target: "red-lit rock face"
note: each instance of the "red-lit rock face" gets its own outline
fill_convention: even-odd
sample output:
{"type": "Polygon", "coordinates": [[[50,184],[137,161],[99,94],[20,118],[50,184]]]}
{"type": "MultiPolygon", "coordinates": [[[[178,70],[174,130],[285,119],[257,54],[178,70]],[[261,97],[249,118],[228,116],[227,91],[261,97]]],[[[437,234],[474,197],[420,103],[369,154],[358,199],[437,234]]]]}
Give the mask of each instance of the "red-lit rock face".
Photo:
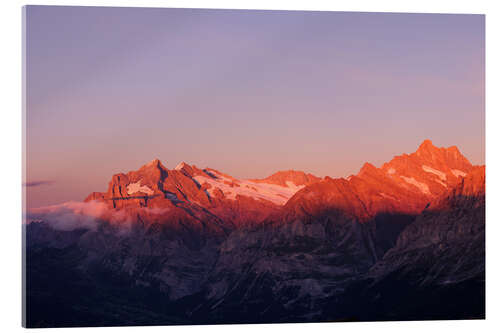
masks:
{"type": "MultiPolygon", "coordinates": [[[[430,140],[425,140],[420,146],[416,152],[395,157],[379,169],[366,162],[357,175],[353,175],[345,179],[332,179],[327,177],[320,182],[310,185],[296,193],[287,203],[284,208],[286,220],[293,219],[305,214],[311,215],[322,214],[323,212],[336,211],[342,212],[349,217],[363,221],[369,220],[379,213],[392,213],[419,214],[426,206],[442,197],[463,183],[463,177],[468,175],[471,171],[476,169],[455,147],[445,148],[436,148],[430,140]]],[[[465,185],[466,191],[473,192],[480,185],[465,185]]],[[[479,176],[475,176],[480,183],[479,176]]]]}
{"type": "Polygon", "coordinates": [[[105,202],[111,209],[124,211],[133,218],[143,221],[173,224],[177,226],[188,223],[200,228],[222,231],[245,225],[259,224],[267,218],[285,222],[308,216],[336,213],[362,222],[367,221],[380,213],[418,214],[430,205],[435,206],[445,198],[453,195],[459,191],[464,195],[474,195],[484,190],[484,167],[474,167],[459,151],[456,147],[442,148],[435,147],[430,140],[425,140],[414,153],[397,156],[378,168],[366,162],[357,175],[350,176],[346,179],[319,178],[301,171],[280,171],[264,179],[240,180],[210,168],[201,169],[183,162],[170,171],[158,160],[154,160],[138,170],[114,175],[105,193],[93,192],[85,201],[95,200],[105,202]]]}
{"type": "Polygon", "coordinates": [[[435,200],[429,207],[430,210],[445,210],[456,207],[469,208],[475,208],[485,204],[485,166],[474,166],[465,177],[460,179],[458,185],[452,188],[444,195],[435,200]]]}
{"type": "Polygon", "coordinates": [[[160,160],[154,160],[138,170],[114,175],[108,186],[107,193],[94,192],[87,197],[85,201],[97,200],[106,203],[111,209],[122,210],[131,215],[134,219],[139,218],[144,221],[178,224],[183,219],[188,220],[192,223],[207,224],[210,229],[213,222],[221,229],[244,225],[259,223],[271,213],[276,211],[298,190],[305,186],[321,179],[312,175],[297,171],[279,172],[265,179],[259,180],[239,180],[213,169],[207,168],[203,170],[182,162],[174,170],[169,170],[161,164],[160,160]],[[157,213],[143,216],[148,211],[157,213]]]}
{"type": "Polygon", "coordinates": [[[280,171],[266,178],[262,179],[258,179],[252,180],[259,183],[277,184],[276,185],[284,186],[284,187],[288,186],[290,182],[298,186],[311,184],[317,182],[322,179],[311,174],[306,173],[302,171],[290,170],[287,171],[280,171]]]}

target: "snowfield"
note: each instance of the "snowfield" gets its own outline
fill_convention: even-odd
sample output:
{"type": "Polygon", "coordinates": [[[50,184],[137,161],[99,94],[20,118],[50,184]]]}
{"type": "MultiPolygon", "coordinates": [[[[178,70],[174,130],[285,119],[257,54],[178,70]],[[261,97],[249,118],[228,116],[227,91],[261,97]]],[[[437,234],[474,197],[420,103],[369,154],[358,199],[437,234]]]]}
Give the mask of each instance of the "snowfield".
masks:
{"type": "Polygon", "coordinates": [[[211,178],[208,176],[197,176],[193,177],[198,183],[202,185],[206,183],[212,186],[208,190],[209,195],[213,196],[213,192],[217,187],[223,192],[228,199],[235,200],[238,195],[250,197],[255,199],[266,200],[279,205],[283,205],[298,191],[304,187],[303,185],[299,186],[295,185],[293,182],[287,181],[287,187],[271,184],[254,182],[247,180],[240,180],[228,178],[212,170],[210,172],[217,178],[211,178]]]}
{"type": "Polygon", "coordinates": [[[127,193],[130,195],[138,192],[142,192],[147,194],[148,195],[152,195],[154,192],[147,186],[141,186],[141,181],[139,180],[138,182],[129,184],[127,187],[127,193]]]}
{"type": "Polygon", "coordinates": [[[424,171],[437,175],[442,181],[446,181],[447,178],[445,173],[430,167],[425,165],[423,165],[422,168],[424,171]]]}
{"type": "Polygon", "coordinates": [[[413,177],[409,177],[401,176],[402,179],[408,183],[415,186],[423,193],[429,195],[431,194],[429,188],[427,184],[419,182],[415,179],[413,177]]]}
{"type": "Polygon", "coordinates": [[[468,174],[460,170],[454,169],[453,168],[452,173],[457,177],[464,177],[468,174]]]}

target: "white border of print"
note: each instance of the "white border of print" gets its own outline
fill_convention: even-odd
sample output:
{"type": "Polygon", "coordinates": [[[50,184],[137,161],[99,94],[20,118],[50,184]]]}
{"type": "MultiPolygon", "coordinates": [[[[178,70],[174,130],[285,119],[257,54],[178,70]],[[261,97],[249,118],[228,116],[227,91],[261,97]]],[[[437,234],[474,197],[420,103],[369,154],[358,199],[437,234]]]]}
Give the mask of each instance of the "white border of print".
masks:
{"type": "MultiPolygon", "coordinates": [[[[459,321],[388,322],[314,324],[193,326],[167,327],[170,332],[193,332],[202,331],[208,333],[242,332],[285,330],[291,333],[300,332],[307,329],[322,332],[332,331],[351,332],[413,332],[451,330],[455,332],[486,331],[497,331],[500,326],[499,285],[500,270],[495,258],[499,258],[500,238],[499,205],[495,203],[500,200],[499,187],[500,170],[498,148],[500,131],[496,128],[499,122],[499,65],[500,53],[499,49],[500,15],[498,1],[428,0],[412,1],[390,0],[353,0],[340,2],[324,0],[167,0],[121,1],[117,0],[57,1],[30,1],[2,0],[0,15],[0,40],[2,44],[1,79],[2,105],[0,127],[2,154],[0,166],[4,184],[0,199],[2,205],[0,243],[1,282],[0,287],[0,325],[4,331],[13,332],[21,330],[21,197],[22,148],[21,59],[21,7],[26,4],[37,5],[62,5],[158,7],[211,8],[312,10],[398,12],[445,13],[465,13],[486,14],[486,124],[487,204],[487,320],[459,321]]],[[[163,332],[165,327],[128,327],[124,328],[93,328],[92,331],[115,330],[130,332],[141,332],[145,329],[151,332],[163,332]]],[[[70,329],[58,329],[59,333],[70,329]]],[[[76,329],[85,332],[88,328],[76,329]]]]}

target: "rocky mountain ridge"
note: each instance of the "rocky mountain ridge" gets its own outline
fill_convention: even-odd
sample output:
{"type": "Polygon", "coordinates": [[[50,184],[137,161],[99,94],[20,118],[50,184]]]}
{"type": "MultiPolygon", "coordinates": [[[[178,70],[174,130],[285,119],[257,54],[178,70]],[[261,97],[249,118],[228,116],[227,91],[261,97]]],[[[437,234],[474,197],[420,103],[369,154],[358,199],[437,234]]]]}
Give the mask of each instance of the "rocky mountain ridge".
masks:
{"type": "Polygon", "coordinates": [[[414,153],[397,156],[378,169],[370,163],[365,163],[358,174],[343,178],[333,179],[329,177],[321,178],[299,171],[280,171],[264,179],[240,180],[211,168],[200,169],[182,161],[174,170],[168,170],[157,158],[138,170],[114,175],[108,186],[107,192],[93,192],[84,201],[104,201],[110,208],[131,210],[131,214],[143,214],[133,209],[143,207],[163,209],[163,213],[154,218],[148,215],[146,220],[171,221],[180,218],[196,218],[206,220],[220,219],[219,224],[230,229],[243,225],[258,224],[272,215],[275,220],[278,213],[285,215],[284,220],[291,220],[298,214],[318,215],[323,210],[338,210],[362,222],[369,220],[380,213],[418,214],[431,202],[444,195],[458,184],[473,168],[472,164],[460,153],[457,147],[441,148],[435,147],[430,140],[425,140],[414,153]]]}
{"type": "Polygon", "coordinates": [[[281,172],[261,180],[240,180],[210,168],[200,169],[182,162],[171,171],[155,160],[136,171],[114,175],[106,192],[89,194],[86,203],[104,206],[96,228],[57,229],[42,218],[27,226],[28,314],[32,327],[90,325],[118,325],[252,323],[358,320],[454,319],[484,318],[484,243],[485,167],[471,165],[455,147],[437,148],[425,140],[415,153],[398,156],[380,168],[366,163],[358,174],[344,179],[320,178],[297,171],[281,172]],[[129,219],[130,227],[124,231],[122,219],[116,219],[117,214],[129,219]]]}
{"type": "Polygon", "coordinates": [[[144,207],[156,209],[160,213],[155,217],[147,216],[146,220],[167,221],[171,223],[177,218],[191,219],[195,214],[199,214],[199,219],[213,220],[216,215],[225,227],[232,228],[249,223],[258,223],[282,205],[298,190],[309,184],[316,182],[319,178],[300,171],[293,171],[279,172],[267,178],[258,180],[240,180],[211,168],[200,169],[195,166],[182,162],[174,169],[168,170],[159,160],[155,159],[138,170],[114,175],[109,183],[107,192],[93,192],[86,198],[85,202],[96,201],[106,203],[110,209],[122,209],[132,214],[142,215],[143,211],[136,209],[144,207]]]}

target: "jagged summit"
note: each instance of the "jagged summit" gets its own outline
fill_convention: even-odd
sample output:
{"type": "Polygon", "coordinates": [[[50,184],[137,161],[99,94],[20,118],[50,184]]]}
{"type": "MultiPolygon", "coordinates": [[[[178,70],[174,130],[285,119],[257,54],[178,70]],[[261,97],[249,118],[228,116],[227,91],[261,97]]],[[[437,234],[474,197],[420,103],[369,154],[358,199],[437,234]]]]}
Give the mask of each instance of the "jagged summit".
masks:
{"type": "Polygon", "coordinates": [[[164,171],[168,170],[167,169],[157,157],[149,162],[143,165],[139,170],[144,170],[159,169],[164,171]]]}
{"type": "Polygon", "coordinates": [[[181,162],[173,169],[177,170],[181,170],[185,167],[189,165],[188,164],[184,162],[181,162]]]}
{"type": "Polygon", "coordinates": [[[241,180],[211,168],[200,169],[185,162],[181,162],[172,170],[167,169],[159,159],[154,159],[137,170],[114,175],[110,181],[106,192],[93,192],[84,201],[98,201],[106,203],[110,208],[128,211],[132,218],[138,218],[152,222],[159,221],[194,221],[211,221],[221,219],[215,224],[218,231],[234,227],[234,224],[257,223],[284,204],[292,195],[305,186],[321,179],[313,175],[298,171],[291,170],[284,172],[279,172],[265,179],[259,180],[241,180]],[[156,216],[139,217],[145,212],[141,208],[150,208],[161,213],[156,216]]]}
{"type": "Polygon", "coordinates": [[[145,164],[145,166],[157,166],[161,164],[161,162],[158,158],[154,158],[154,159],[149,162],[150,163],[145,164]]]}
{"type": "Polygon", "coordinates": [[[432,141],[427,139],[422,142],[415,153],[398,155],[379,168],[368,162],[364,164],[356,176],[349,176],[344,183],[328,177],[317,184],[307,186],[292,197],[285,206],[288,215],[288,219],[292,220],[304,214],[309,215],[317,215],[324,211],[341,211],[351,217],[364,221],[371,219],[378,213],[385,212],[412,214],[418,214],[426,207],[428,203],[446,195],[450,191],[460,185],[462,181],[474,168],[470,162],[462,155],[456,146],[445,148],[440,148],[433,145],[432,141]]]}
{"type": "Polygon", "coordinates": [[[292,170],[282,170],[284,171],[279,171],[263,179],[252,179],[252,181],[263,183],[267,183],[274,184],[287,187],[291,185],[299,186],[308,185],[316,182],[320,180],[320,178],[314,175],[302,171],[292,170]]]}
{"type": "Polygon", "coordinates": [[[430,149],[437,148],[430,139],[425,139],[420,145],[417,150],[426,150],[430,149]]]}
{"type": "Polygon", "coordinates": [[[170,171],[164,167],[160,160],[156,158],[136,171],[114,175],[106,192],[93,192],[85,201],[95,200],[102,201],[116,209],[133,209],[144,207],[165,209],[179,218],[187,214],[184,218],[207,219],[220,218],[228,225],[262,221],[267,215],[284,207],[299,213],[317,214],[316,209],[333,209],[350,213],[352,217],[361,220],[370,218],[379,212],[389,212],[418,213],[431,201],[445,194],[457,186],[469,173],[474,167],[460,152],[456,146],[441,148],[434,146],[431,140],[425,139],[415,152],[396,156],[379,168],[368,162],[363,165],[358,174],[344,179],[326,177],[322,179],[306,172],[291,169],[277,172],[263,179],[238,179],[212,168],[200,169],[183,161],[170,171]]]}
{"type": "Polygon", "coordinates": [[[376,172],[377,168],[372,164],[366,161],[360,170],[358,174],[358,176],[362,176],[371,173],[376,172]]]}
{"type": "Polygon", "coordinates": [[[194,166],[188,164],[184,162],[181,162],[173,169],[182,173],[186,176],[188,177],[192,177],[196,175],[197,174],[202,174],[203,172],[194,166]]]}

